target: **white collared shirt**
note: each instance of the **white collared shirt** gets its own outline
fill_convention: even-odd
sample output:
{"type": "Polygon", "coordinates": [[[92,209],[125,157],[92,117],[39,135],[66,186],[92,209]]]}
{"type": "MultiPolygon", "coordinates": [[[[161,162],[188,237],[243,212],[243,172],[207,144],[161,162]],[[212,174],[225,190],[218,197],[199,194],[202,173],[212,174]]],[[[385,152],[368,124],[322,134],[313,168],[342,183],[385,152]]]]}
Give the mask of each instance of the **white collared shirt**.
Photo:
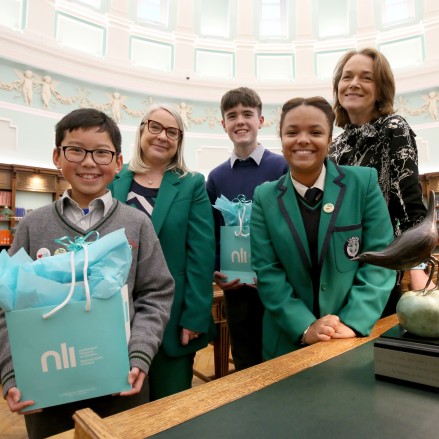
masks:
{"type": "Polygon", "coordinates": [[[252,158],[256,163],[259,167],[259,165],[261,161],[265,150],[263,146],[259,143],[258,143],[256,147],[249,156],[244,159],[240,157],[237,156],[235,150],[232,153],[230,161],[231,163],[231,167],[232,169],[234,165],[237,160],[242,161],[249,159],[247,158],[252,158]]]}
{"type": "Polygon", "coordinates": [[[92,200],[88,207],[89,207],[89,211],[86,215],[82,209],[78,204],[78,203],[71,198],[71,189],[67,189],[62,196],[61,213],[72,223],[82,230],[87,230],[91,228],[107,214],[113,204],[113,198],[111,193],[109,190],[102,196],[92,200]]]}
{"type": "MultiPolygon", "coordinates": [[[[326,175],[326,167],[324,163],[322,169],[322,170],[319,176],[315,182],[312,187],[313,187],[320,189],[323,193],[324,191],[324,187],[326,175]]],[[[304,196],[306,192],[310,188],[300,183],[293,178],[290,171],[290,177],[293,185],[295,189],[299,194],[300,196],[304,197],[304,196]]]]}

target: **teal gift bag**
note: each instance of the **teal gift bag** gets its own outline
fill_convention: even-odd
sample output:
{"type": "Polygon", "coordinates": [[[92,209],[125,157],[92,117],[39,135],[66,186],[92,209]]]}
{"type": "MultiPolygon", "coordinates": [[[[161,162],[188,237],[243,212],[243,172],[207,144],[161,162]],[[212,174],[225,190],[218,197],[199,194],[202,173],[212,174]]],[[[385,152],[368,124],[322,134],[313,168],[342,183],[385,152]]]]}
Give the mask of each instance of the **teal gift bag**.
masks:
{"type": "MultiPolygon", "coordinates": [[[[16,255],[3,262],[12,269],[0,276],[0,300],[5,313],[16,383],[22,394],[21,401],[32,400],[36,403],[22,411],[27,411],[130,390],[128,382],[129,367],[128,343],[130,336],[130,324],[128,290],[125,284],[131,262],[131,253],[124,231],[120,229],[99,239],[98,233],[94,232],[71,239],[66,236],[55,241],[67,246],[68,252],[29,262],[16,255]],[[87,240],[95,234],[96,241],[87,240]]],[[[0,259],[8,259],[4,254],[0,259]]]]}
{"type": "Polygon", "coordinates": [[[251,258],[250,235],[242,232],[242,226],[222,226],[220,229],[220,268],[221,272],[227,275],[229,281],[239,278],[242,283],[254,284],[255,273],[251,268],[251,258]]]}
{"type": "Polygon", "coordinates": [[[250,200],[245,200],[245,195],[238,195],[234,200],[230,201],[222,195],[216,201],[213,207],[220,211],[223,215],[225,226],[221,226],[220,231],[220,271],[226,275],[229,281],[239,278],[241,283],[254,284],[255,273],[251,268],[250,229],[250,219],[252,203],[250,200]]]}
{"type": "Polygon", "coordinates": [[[121,293],[106,299],[97,299],[91,298],[88,313],[86,309],[86,301],[70,302],[48,318],[42,318],[53,306],[27,309],[5,312],[17,385],[22,394],[21,400],[34,400],[35,404],[22,411],[32,410],[130,390],[128,382],[129,365],[128,346],[130,322],[129,315],[127,287],[123,286],[121,293]]]}

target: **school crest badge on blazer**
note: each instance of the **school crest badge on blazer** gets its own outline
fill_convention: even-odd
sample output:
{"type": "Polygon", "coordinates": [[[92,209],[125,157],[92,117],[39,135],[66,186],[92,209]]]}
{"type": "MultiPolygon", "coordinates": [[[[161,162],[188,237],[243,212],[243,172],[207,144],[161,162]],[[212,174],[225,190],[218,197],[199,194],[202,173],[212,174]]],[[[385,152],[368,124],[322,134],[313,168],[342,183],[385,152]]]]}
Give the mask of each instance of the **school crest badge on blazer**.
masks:
{"type": "Polygon", "coordinates": [[[356,236],[355,236],[348,238],[345,244],[344,249],[346,256],[351,259],[352,258],[356,257],[359,253],[360,247],[360,238],[356,236]]]}

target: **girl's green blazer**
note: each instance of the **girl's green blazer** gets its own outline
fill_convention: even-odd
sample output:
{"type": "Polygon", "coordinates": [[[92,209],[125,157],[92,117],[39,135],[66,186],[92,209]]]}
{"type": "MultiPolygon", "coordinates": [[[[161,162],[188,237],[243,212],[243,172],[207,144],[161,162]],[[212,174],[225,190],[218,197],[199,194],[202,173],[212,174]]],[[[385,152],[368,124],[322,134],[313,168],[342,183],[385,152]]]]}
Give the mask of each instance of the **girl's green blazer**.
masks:
{"type": "Polygon", "coordinates": [[[318,232],[318,273],[314,288],[309,249],[305,227],[300,210],[298,197],[288,173],[277,181],[260,185],[255,192],[251,217],[251,228],[252,267],[257,272],[258,292],[265,307],[263,327],[263,357],[269,359],[299,348],[302,335],[306,328],[318,318],[328,314],[338,315],[341,321],[361,335],[368,335],[381,314],[395,283],[395,271],[351,260],[362,252],[383,250],[393,239],[393,231],[387,207],[379,186],[376,170],[372,168],[348,166],[338,166],[326,160],[326,176],[318,232]],[[313,315],[314,300],[318,300],[319,315],[313,315]]]}

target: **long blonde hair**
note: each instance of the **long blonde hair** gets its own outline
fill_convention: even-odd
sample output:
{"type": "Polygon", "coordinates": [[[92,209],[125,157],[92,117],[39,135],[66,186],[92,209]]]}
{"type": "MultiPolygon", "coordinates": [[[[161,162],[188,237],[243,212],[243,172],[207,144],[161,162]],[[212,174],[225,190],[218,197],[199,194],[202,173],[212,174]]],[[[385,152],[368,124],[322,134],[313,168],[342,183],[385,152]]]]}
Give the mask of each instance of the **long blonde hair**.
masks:
{"type": "Polygon", "coordinates": [[[158,110],[163,109],[172,115],[175,119],[180,130],[181,130],[182,134],[177,143],[177,151],[175,155],[171,160],[165,171],[171,170],[177,173],[182,177],[190,172],[185,163],[183,155],[184,147],[184,124],[180,114],[176,108],[166,104],[153,104],[148,107],[142,118],[136,133],[135,145],[134,147],[133,156],[129,163],[129,169],[137,174],[142,174],[148,172],[149,168],[144,162],[142,156],[141,141],[141,137],[144,129],[147,129],[145,121],[146,122],[152,113],[158,110]]]}

